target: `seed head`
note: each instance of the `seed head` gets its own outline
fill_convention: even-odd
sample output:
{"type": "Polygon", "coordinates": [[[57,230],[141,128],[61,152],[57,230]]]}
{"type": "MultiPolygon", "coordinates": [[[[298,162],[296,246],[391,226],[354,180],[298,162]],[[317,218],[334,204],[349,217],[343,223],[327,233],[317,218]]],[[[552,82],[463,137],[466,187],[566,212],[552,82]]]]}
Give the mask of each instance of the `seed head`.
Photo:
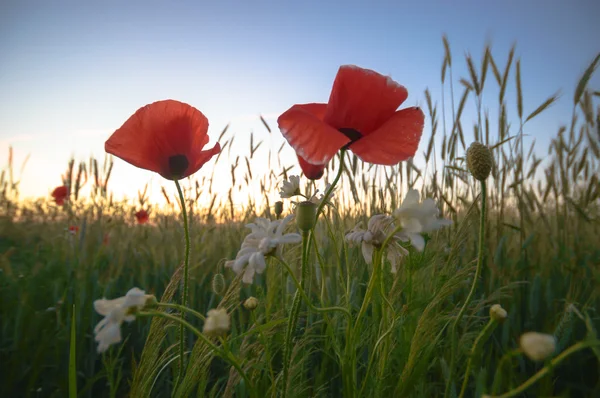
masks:
{"type": "Polygon", "coordinates": [[[310,231],[314,226],[316,222],[316,215],[317,205],[310,201],[306,201],[298,203],[296,210],[296,221],[298,226],[301,231],[306,232],[310,231]]]}
{"type": "Polygon", "coordinates": [[[244,308],[250,311],[252,311],[258,307],[259,302],[257,298],[251,296],[251,297],[245,300],[243,304],[244,308]]]}
{"type": "Polygon", "coordinates": [[[225,288],[225,280],[223,274],[219,273],[218,273],[214,275],[212,282],[212,289],[215,294],[220,295],[222,294],[225,288]]]}
{"type": "Polygon", "coordinates": [[[490,311],[490,317],[497,322],[501,323],[504,322],[508,315],[506,310],[502,308],[500,304],[495,304],[491,306],[490,311]]]}
{"type": "Polygon", "coordinates": [[[484,181],[489,176],[492,166],[493,160],[491,152],[488,147],[478,142],[473,142],[467,150],[467,166],[474,178],[480,181],[484,181]]]}

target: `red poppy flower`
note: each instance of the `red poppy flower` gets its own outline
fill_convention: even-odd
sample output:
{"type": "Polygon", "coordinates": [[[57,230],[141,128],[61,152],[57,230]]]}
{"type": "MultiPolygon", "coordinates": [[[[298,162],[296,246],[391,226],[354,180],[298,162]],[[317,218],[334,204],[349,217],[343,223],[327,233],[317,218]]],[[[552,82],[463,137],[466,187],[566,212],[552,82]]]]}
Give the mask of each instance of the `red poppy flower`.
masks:
{"type": "Polygon", "coordinates": [[[114,155],[137,167],[156,172],[167,179],[182,179],[196,172],[213,156],[221,151],[219,143],[209,150],[202,150],[209,140],[208,133],[208,120],[199,110],[187,104],[173,100],[163,100],[145,106],[137,110],[105,143],[106,152],[114,155]]]}
{"type": "Polygon", "coordinates": [[[66,186],[59,186],[54,189],[51,195],[54,199],[55,203],[60,206],[62,206],[67,198],[68,198],[69,191],[68,193],[68,187],[66,186]]]}
{"type": "Polygon", "coordinates": [[[70,226],[68,230],[73,236],[75,234],[79,231],[79,227],[77,226],[70,226]]]}
{"type": "Polygon", "coordinates": [[[149,213],[145,210],[141,210],[135,213],[135,215],[136,219],[138,224],[144,224],[148,222],[149,220],[149,213]]]}
{"type": "Polygon", "coordinates": [[[407,99],[408,93],[406,88],[387,77],[368,69],[361,68],[351,65],[340,66],[334,82],[328,103],[295,104],[278,118],[279,128],[286,139],[296,152],[299,158],[299,163],[307,178],[317,179],[321,177],[325,166],[343,146],[351,150],[362,160],[366,162],[385,165],[394,165],[415,155],[424,126],[424,113],[417,107],[396,110],[407,99]]]}

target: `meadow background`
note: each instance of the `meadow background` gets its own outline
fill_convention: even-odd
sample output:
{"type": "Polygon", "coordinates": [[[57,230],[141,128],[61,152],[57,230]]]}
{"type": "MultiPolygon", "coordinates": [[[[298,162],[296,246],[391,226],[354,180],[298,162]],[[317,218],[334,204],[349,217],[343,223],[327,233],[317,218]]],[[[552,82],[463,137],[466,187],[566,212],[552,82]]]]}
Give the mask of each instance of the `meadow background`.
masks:
{"type": "MultiPolygon", "coordinates": [[[[466,170],[465,153],[470,143],[477,140],[491,147],[495,162],[488,184],[488,215],[483,270],[475,296],[459,329],[459,348],[452,395],[456,395],[472,343],[487,321],[489,305],[500,303],[509,313],[507,321],[492,334],[471,377],[469,396],[509,391],[543,367],[521,356],[499,363],[504,355],[517,347],[520,334],[531,330],[556,335],[559,352],[576,342],[598,335],[600,296],[600,88],[596,71],[600,61],[597,51],[578,61],[581,73],[571,86],[565,81],[531,94],[527,87],[535,75],[522,73],[528,54],[518,57],[516,47],[501,52],[488,45],[476,59],[444,38],[440,43],[439,80],[408,91],[417,95],[426,114],[426,131],[414,160],[391,167],[368,166],[352,155],[346,158],[341,187],[317,229],[318,258],[313,258],[309,288],[315,302],[358,310],[370,272],[358,248],[348,247],[343,234],[374,214],[393,211],[411,187],[436,200],[444,217],[454,220],[453,226],[430,235],[424,253],[411,251],[398,272],[385,280],[398,316],[393,345],[387,347],[385,366],[377,367],[377,377],[360,379],[365,396],[442,396],[448,376],[449,351],[448,322],[455,317],[468,292],[477,253],[479,211],[478,186],[466,170]],[[559,113],[561,120],[549,132],[540,120],[554,120],[559,113]]],[[[94,299],[119,297],[134,285],[161,297],[182,260],[183,232],[175,188],[169,181],[153,179],[155,185],[117,196],[110,185],[115,177],[112,158],[101,156],[65,158],[59,175],[30,182],[49,192],[63,180],[73,188],[68,206],[58,208],[47,195],[22,196],[27,156],[15,156],[8,149],[0,179],[0,385],[2,396],[67,397],[72,307],[75,303],[76,355],[79,396],[112,396],[171,396],[174,368],[168,348],[176,341],[176,328],[167,328],[167,341],[159,346],[165,353],[151,370],[137,366],[151,325],[147,318],[122,326],[126,341],[103,356],[97,354],[92,330],[100,318],[91,307],[94,299]],[[151,223],[138,226],[133,215],[139,209],[149,209],[151,223]],[[152,378],[151,395],[141,382],[146,376],[152,378]],[[80,228],[74,235],[67,230],[72,225],[80,228]]],[[[233,327],[230,336],[233,351],[247,360],[248,371],[265,396],[275,396],[286,316],[295,287],[274,261],[256,285],[240,287],[231,271],[223,268],[224,260],[233,259],[246,232],[245,225],[258,216],[274,218],[274,205],[282,179],[299,171],[282,141],[272,115],[265,115],[253,131],[218,127],[210,135],[223,146],[220,156],[183,184],[191,221],[191,304],[201,314],[220,304],[232,309],[233,327]],[[228,294],[216,294],[212,287],[213,276],[220,271],[225,277],[228,294]],[[249,295],[259,298],[259,307],[251,314],[240,306],[249,295]],[[243,332],[263,325],[258,338],[248,339],[243,332]]],[[[303,308],[298,332],[290,392],[295,396],[340,396],[342,370],[335,360],[344,338],[329,326],[342,323],[342,317],[324,318],[303,308]]],[[[528,391],[526,397],[555,396],[591,397],[600,395],[600,350],[587,349],[574,354],[528,391]]],[[[244,387],[224,363],[201,350],[188,339],[196,367],[180,396],[245,396],[244,387]]],[[[377,313],[372,312],[363,325],[359,375],[363,375],[379,334],[377,313]]],[[[316,186],[303,179],[306,191],[323,190],[341,165],[336,157],[316,186]]],[[[286,249],[285,258],[293,265],[299,265],[299,246],[286,249]]],[[[284,216],[294,210],[290,201],[284,199],[284,216]]]]}

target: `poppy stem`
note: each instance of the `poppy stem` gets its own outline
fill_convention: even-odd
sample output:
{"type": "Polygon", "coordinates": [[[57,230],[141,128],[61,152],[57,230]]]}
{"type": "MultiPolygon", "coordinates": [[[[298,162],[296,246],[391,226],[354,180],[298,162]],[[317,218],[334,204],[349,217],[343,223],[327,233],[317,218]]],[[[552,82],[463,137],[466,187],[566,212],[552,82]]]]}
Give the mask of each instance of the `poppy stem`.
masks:
{"type": "MultiPolygon", "coordinates": [[[[181,305],[186,308],[187,304],[189,271],[189,262],[190,244],[188,220],[184,196],[179,182],[176,178],[174,181],[177,188],[178,193],[181,205],[183,220],[184,224],[185,244],[184,270],[183,281],[183,287],[181,299],[181,305]]],[[[180,325],[179,338],[179,372],[177,382],[178,386],[183,378],[184,372],[184,359],[185,337],[185,328],[184,324],[185,320],[185,311],[181,311],[180,317],[182,321],[180,325]]]]}

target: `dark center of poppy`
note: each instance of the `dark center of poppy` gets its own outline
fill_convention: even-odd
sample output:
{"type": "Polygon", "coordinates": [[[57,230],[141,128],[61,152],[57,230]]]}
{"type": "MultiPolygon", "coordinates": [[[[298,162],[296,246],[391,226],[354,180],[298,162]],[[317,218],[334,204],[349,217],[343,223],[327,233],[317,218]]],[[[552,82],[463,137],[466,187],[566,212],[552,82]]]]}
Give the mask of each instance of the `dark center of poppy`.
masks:
{"type": "Polygon", "coordinates": [[[339,131],[352,141],[345,146],[347,149],[350,145],[358,140],[363,137],[363,133],[362,135],[358,130],[351,128],[340,128],[339,131]]]}
{"type": "Polygon", "coordinates": [[[173,178],[181,178],[185,173],[189,165],[189,161],[185,155],[176,155],[169,157],[169,169],[170,173],[173,178]]]}

